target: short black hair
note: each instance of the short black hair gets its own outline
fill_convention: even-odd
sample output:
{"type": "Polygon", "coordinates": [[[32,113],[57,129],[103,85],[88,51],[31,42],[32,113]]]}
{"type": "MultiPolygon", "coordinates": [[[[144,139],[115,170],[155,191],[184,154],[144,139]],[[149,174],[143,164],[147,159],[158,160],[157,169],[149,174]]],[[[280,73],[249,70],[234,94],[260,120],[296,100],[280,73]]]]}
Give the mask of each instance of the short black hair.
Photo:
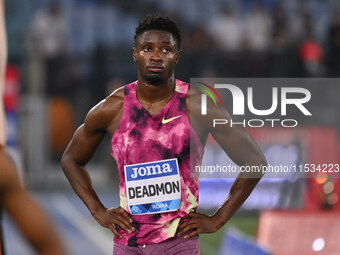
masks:
{"type": "Polygon", "coordinates": [[[137,40],[139,35],[140,35],[146,31],[151,30],[160,30],[165,31],[170,33],[174,36],[177,41],[178,49],[180,49],[181,39],[180,31],[176,23],[167,16],[162,15],[158,13],[153,13],[155,14],[151,14],[147,15],[143,20],[142,19],[136,28],[134,38],[135,47],[137,44],[137,40]]]}

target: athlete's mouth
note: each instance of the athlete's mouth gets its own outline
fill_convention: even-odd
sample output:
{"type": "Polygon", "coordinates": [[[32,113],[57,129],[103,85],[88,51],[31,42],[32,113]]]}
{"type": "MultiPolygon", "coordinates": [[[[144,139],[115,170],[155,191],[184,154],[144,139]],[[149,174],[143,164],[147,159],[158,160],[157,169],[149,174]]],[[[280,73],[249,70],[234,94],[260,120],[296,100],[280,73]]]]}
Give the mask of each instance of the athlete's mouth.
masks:
{"type": "Polygon", "coordinates": [[[161,66],[149,66],[148,65],[147,70],[154,72],[160,72],[164,70],[165,69],[161,66]]]}

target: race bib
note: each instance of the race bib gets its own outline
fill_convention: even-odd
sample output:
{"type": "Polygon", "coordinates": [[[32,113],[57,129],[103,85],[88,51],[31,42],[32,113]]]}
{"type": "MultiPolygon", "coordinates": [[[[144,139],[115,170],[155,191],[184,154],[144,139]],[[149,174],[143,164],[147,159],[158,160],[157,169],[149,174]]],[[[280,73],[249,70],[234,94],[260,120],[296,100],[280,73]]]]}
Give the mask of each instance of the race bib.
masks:
{"type": "Polygon", "coordinates": [[[124,166],[127,196],[130,213],[134,215],[138,215],[174,211],[178,209],[179,207],[181,196],[181,192],[180,179],[177,158],[164,160],[124,166]]]}

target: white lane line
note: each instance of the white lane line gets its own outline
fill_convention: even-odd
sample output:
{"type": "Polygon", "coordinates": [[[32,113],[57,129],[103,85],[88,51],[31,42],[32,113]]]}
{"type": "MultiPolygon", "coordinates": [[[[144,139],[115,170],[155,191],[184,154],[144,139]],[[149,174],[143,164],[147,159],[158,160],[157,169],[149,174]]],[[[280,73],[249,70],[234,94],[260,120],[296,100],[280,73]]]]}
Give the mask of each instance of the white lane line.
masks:
{"type": "Polygon", "coordinates": [[[113,247],[113,238],[111,238],[106,235],[100,230],[100,226],[98,226],[90,221],[88,217],[86,217],[80,213],[65,195],[58,194],[52,197],[54,207],[56,208],[61,215],[63,215],[65,219],[82,233],[90,240],[106,255],[111,255],[113,247]]]}

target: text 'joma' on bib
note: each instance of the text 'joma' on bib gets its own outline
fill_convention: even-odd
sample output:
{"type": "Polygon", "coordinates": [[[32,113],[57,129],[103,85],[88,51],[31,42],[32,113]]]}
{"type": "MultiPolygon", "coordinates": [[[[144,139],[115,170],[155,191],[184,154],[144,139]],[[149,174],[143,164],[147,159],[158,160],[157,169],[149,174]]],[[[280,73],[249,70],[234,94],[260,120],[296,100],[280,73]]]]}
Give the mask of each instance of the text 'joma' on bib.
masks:
{"type": "Polygon", "coordinates": [[[132,215],[137,215],[174,211],[178,209],[180,204],[181,194],[180,178],[178,168],[178,163],[176,158],[174,159],[170,159],[164,160],[124,166],[127,196],[129,209],[132,215]]]}

